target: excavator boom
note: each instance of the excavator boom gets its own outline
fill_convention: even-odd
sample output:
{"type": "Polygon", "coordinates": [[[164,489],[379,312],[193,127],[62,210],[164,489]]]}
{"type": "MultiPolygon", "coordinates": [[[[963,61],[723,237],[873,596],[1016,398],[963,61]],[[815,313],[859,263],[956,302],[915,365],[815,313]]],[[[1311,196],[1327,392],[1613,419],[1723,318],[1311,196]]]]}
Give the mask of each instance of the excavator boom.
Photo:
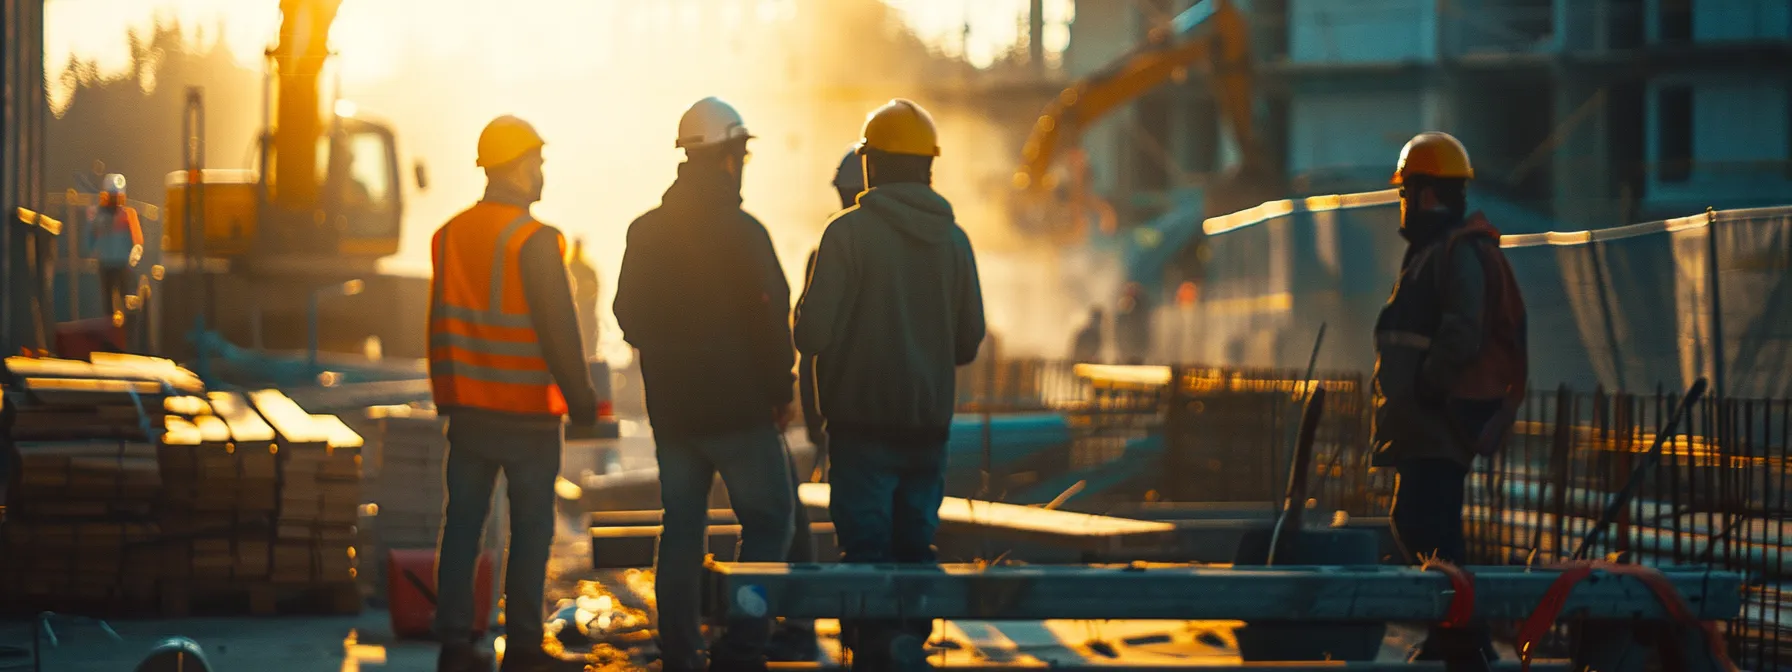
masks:
{"type": "Polygon", "coordinates": [[[1247,23],[1230,0],[1203,0],[1151,35],[1148,42],[1105,68],[1073,84],[1048,105],[1035,126],[1023,150],[1023,165],[1015,180],[1017,186],[1035,192],[1048,188],[1047,173],[1063,148],[1074,143],[1086,129],[1101,118],[1175,77],[1178,70],[1204,63],[1207,67],[1210,85],[1246,163],[1260,159],[1252,123],[1253,85],[1247,23]]]}
{"type": "Polygon", "coordinates": [[[272,53],[278,73],[278,107],[273,136],[274,152],[270,166],[275,177],[273,199],[278,206],[289,211],[308,211],[315,208],[319,195],[317,172],[317,139],[321,133],[319,106],[319,78],[328,55],[328,36],[342,0],[281,0],[282,19],[278,44],[272,53]]]}

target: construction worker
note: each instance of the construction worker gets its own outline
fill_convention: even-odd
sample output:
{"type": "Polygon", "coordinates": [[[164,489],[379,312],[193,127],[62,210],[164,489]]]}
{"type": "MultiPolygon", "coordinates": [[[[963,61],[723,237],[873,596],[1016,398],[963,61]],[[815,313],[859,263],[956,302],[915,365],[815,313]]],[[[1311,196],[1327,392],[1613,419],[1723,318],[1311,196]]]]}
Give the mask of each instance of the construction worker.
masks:
{"type": "Polygon", "coordinates": [[[1072,347],[1072,356],[1075,361],[1081,363],[1096,363],[1100,362],[1103,344],[1102,333],[1105,320],[1104,312],[1100,306],[1092,306],[1089,312],[1087,321],[1075,336],[1072,347]]]}
{"type": "MultiPolygon", "coordinates": [[[[1397,479],[1395,503],[1391,516],[1397,537],[1413,562],[1432,557],[1459,564],[1467,557],[1462,518],[1466,479],[1477,451],[1476,439],[1502,412],[1506,378],[1523,379],[1522,365],[1481,366],[1490,355],[1512,347],[1512,335],[1502,333],[1501,307],[1518,298],[1498,242],[1498,234],[1478,213],[1467,215],[1466,185],[1475,175],[1466,150],[1458,140],[1444,133],[1426,132],[1415,137],[1403,148],[1392,182],[1401,193],[1401,234],[1408,242],[1400,275],[1376,322],[1375,410],[1377,414],[1374,465],[1395,468],[1397,479]],[[1480,383],[1475,377],[1491,378],[1500,390],[1490,395],[1463,391],[1480,383]]],[[[1485,630],[1464,638],[1458,630],[1445,637],[1435,630],[1418,656],[1433,660],[1479,646],[1483,655],[1493,655],[1485,630]]],[[[1522,350],[1522,305],[1517,306],[1517,339],[1522,350]]]]}
{"type": "Polygon", "coordinates": [[[579,315],[580,330],[583,340],[582,352],[587,357],[596,357],[599,333],[598,321],[599,283],[596,269],[584,253],[583,240],[575,237],[568,265],[571,275],[575,294],[574,299],[579,315]]]}
{"type": "Polygon", "coordinates": [[[99,265],[99,276],[102,299],[108,315],[117,320],[124,309],[124,297],[136,292],[131,273],[141,259],[143,252],[143,236],[137,213],[127,202],[126,179],[122,174],[104,174],[96,205],[87,209],[87,237],[84,243],[92,252],[99,265]]]}
{"type": "Polygon", "coordinates": [[[504,670],[550,669],[555,660],[541,650],[546,566],[555,525],[554,490],[565,435],[596,437],[597,397],[583,356],[576,311],[565,267],[565,241],[560,231],[535,219],[528,208],[541,197],[543,140],[529,123],[509,115],[490,121],[478,138],[476,164],[485,170],[488,183],[483,199],[439,228],[432,240],[433,275],[429,327],[431,384],[436,405],[447,418],[446,502],[438,555],[436,632],[443,642],[437,670],[482,670],[490,667],[473,644],[473,575],[496,478],[501,470],[507,480],[511,532],[505,580],[507,644],[504,670]],[[563,416],[570,416],[572,429],[565,432],[563,416]]]}
{"type": "MultiPolygon", "coordinates": [[[[814,357],[820,410],[827,418],[831,512],[845,563],[934,563],[937,557],[932,545],[943,495],[946,446],[955,405],[955,368],[973,362],[986,333],[977,267],[968,237],[956,223],[951,205],[930,187],[932,162],[940,151],[932,117],[912,101],[896,99],[869,115],[859,148],[868,190],[858,196],[857,205],[838,214],[827,225],[796,317],[795,336],[800,353],[814,357]]],[[[924,645],[932,630],[930,621],[849,623],[842,640],[853,652],[853,669],[924,669],[924,645]]]]}
{"type": "MultiPolygon", "coordinates": [[[[777,562],[787,557],[793,533],[794,492],[782,432],[793,415],[794,384],[788,284],[765,227],[741,208],[740,188],[750,134],[736,110],[716,97],[695,103],[680,119],[676,144],[688,157],[659,206],[631,223],[613,308],[625,340],[639,351],[647,408],[655,437],[664,514],[655,578],[663,666],[668,672],[701,668],[700,583],[706,534],[708,494],[718,472],[742,527],[738,558],[745,562],[777,562]]],[[[769,619],[734,620],[710,651],[710,669],[764,669],[769,619]]]]}
{"type": "Polygon", "coordinates": [[[1124,285],[1115,318],[1115,338],[1119,357],[1123,365],[1142,365],[1151,354],[1152,338],[1152,311],[1143,287],[1139,282],[1128,282],[1124,285]]]}

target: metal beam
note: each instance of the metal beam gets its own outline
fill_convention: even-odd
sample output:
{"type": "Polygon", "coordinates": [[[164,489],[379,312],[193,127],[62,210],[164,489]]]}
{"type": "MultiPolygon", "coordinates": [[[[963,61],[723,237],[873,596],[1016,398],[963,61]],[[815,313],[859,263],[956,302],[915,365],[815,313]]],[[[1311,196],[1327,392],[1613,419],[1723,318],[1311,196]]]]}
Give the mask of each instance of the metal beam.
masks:
{"type": "MultiPolygon", "coordinates": [[[[1407,567],[1296,567],[1223,569],[1182,566],[1070,566],[984,567],[976,565],[792,565],[769,563],[710,563],[706,609],[710,617],[881,618],[929,618],[989,620],[1134,619],[1283,621],[1432,622],[1442,619],[1451,603],[1450,581],[1444,574],[1407,567]]],[[[1531,614],[1559,573],[1515,567],[1474,567],[1476,613],[1489,620],[1519,621],[1531,614]]],[[[1631,577],[1597,573],[1576,587],[1562,612],[1562,618],[1664,618],[1666,613],[1646,585],[1631,577]]],[[[1741,610],[1741,575],[1699,567],[1663,570],[1701,620],[1732,619],[1741,610]]]]}
{"type": "MultiPolygon", "coordinates": [[[[956,663],[951,655],[943,661],[931,661],[931,669],[955,672],[1025,672],[1031,670],[1046,672],[1333,672],[1447,672],[1446,664],[1441,662],[1358,662],[1328,661],[1272,662],[1214,665],[1208,664],[1174,665],[1145,665],[1053,664],[1046,666],[974,662],[956,663]]],[[[772,672],[829,672],[848,669],[844,667],[815,663],[771,662],[766,667],[772,672]]],[[[1533,660],[1528,668],[1534,672],[1566,672],[1571,669],[1569,661],[1557,659],[1533,660]]],[[[1524,668],[1516,661],[1489,662],[1488,669],[1493,672],[1516,672],[1524,668]]]]}

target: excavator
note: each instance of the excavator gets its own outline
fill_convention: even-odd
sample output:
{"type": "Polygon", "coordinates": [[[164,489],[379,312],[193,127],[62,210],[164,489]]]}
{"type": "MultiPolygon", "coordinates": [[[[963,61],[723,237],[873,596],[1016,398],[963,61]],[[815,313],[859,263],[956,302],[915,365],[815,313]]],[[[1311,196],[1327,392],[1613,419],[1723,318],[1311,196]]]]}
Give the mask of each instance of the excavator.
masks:
{"type": "MultiPolygon", "coordinates": [[[[277,46],[267,52],[270,68],[264,83],[264,130],[255,147],[259,165],[249,170],[220,170],[203,166],[203,100],[189,91],[186,139],[187,164],[167,176],[165,251],[181,260],[164,287],[163,344],[217,349],[219,340],[273,350],[314,348],[320,327],[332,345],[357,344],[377,336],[387,354],[421,358],[423,311],[427,280],[379,275],[377,261],[398,252],[403,209],[402,184],[394,131],[384,124],[357,117],[351,102],[336,99],[324,115],[320,90],[330,52],[326,41],[342,0],[281,0],[282,19],[277,46]],[[353,315],[353,319],[318,317],[320,300],[339,316],[353,315]]],[[[421,164],[414,171],[419,189],[427,186],[421,164]]]]}
{"type": "MultiPolygon", "coordinates": [[[[1203,218],[1231,212],[1283,197],[1287,191],[1276,162],[1263,148],[1254,126],[1253,66],[1248,22],[1234,0],[1202,0],[1149,34],[1145,42],[1098,71],[1072,84],[1047,105],[1035,124],[1023,148],[1021,164],[1012,181],[1019,192],[1017,214],[1037,231],[1062,240],[1081,239],[1091,219],[1100,220],[1103,231],[1112,232],[1113,209],[1090,192],[1080,152],[1073,149],[1081,134],[1103,118],[1161,85],[1181,79],[1191,66],[1201,68],[1242,160],[1204,190],[1203,218]],[[1055,171],[1056,161],[1068,155],[1069,171],[1055,171]]],[[[1152,258],[1178,253],[1190,241],[1161,240],[1162,255],[1145,255],[1152,258]]],[[[1146,269],[1138,268],[1132,274],[1150,276],[1146,269]]],[[[1134,278],[1154,284],[1158,278],[1134,278]]]]}

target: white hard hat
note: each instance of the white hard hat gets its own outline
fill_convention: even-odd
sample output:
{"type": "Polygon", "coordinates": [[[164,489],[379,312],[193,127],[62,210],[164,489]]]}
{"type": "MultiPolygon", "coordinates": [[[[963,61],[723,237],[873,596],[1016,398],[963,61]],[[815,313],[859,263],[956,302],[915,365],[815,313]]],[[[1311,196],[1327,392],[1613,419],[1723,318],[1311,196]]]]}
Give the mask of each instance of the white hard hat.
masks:
{"type": "Polygon", "coordinates": [[[105,175],[102,179],[102,191],[107,194],[118,195],[126,193],[126,181],[125,176],[115,173],[105,175]]]}
{"type": "Polygon", "coordinates": [[[697,102],[684,114],[679,123],[676,147],[688,149],[715,145],[734,140],[752,138],[738,112],[726,102],[714,97],[708,97],[697,102]]]}

